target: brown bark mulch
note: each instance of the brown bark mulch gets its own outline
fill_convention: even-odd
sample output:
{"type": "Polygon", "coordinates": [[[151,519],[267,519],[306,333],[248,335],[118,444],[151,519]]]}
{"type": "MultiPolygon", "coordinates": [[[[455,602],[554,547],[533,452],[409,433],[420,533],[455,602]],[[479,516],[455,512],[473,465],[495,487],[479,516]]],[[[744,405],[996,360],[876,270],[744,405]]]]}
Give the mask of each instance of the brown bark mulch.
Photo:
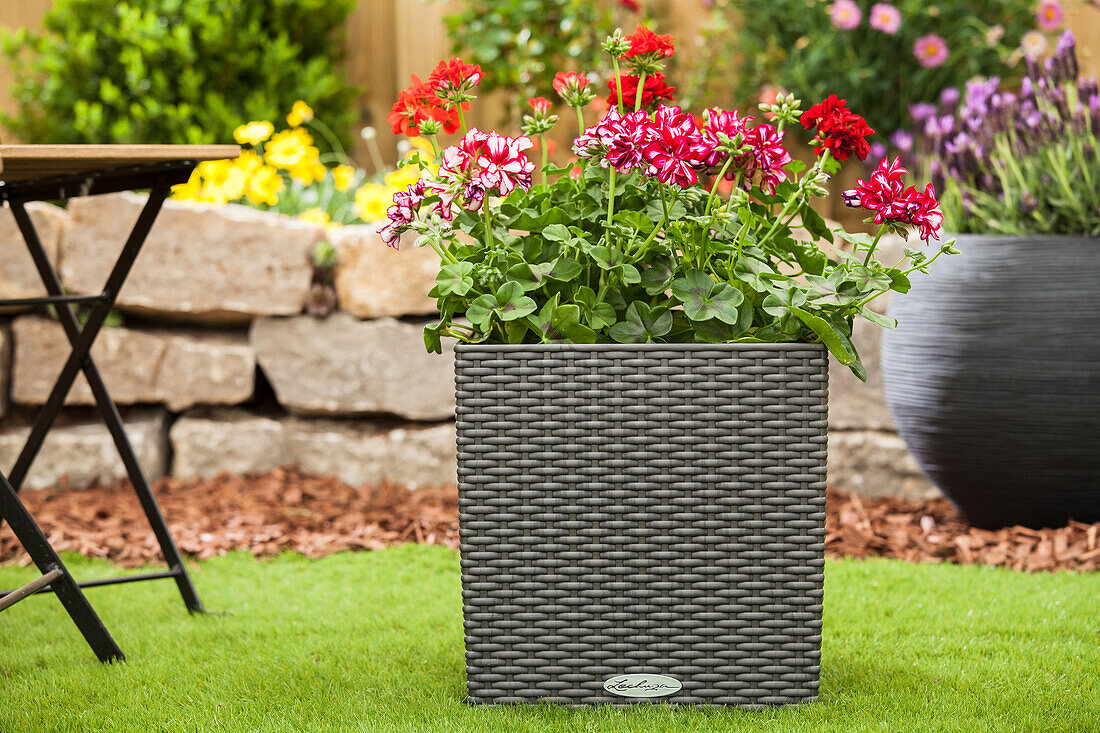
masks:
{"type": "MultiPolygon", "coordinates": [[[[412,490],[390,485],[351,487],[331,477],[312,477],[288,467],[258,476],[223,475],[212,479],[158,480],[153,487],[181,550],[190,557],[204,559],[237,550],[266,558],[287,550],[318,558],[350,548],[368,550],[409,542],[458,547],[457,494],[454,487],[412,490]]],[[[917,562],[949,562],[1003,566],[1019,570],[1100,570],[1100,524],[1072,523],[1066,528],[1034,530],[1018,526],[991,532],[969,527],[946,500],[908,501],[890,498],[863,499],[846,492],[829,490],[826,545],[829,556],[873,557],[886,556],[917,562]]],[[[57,549],[110,560],[122,566],[135,567],[160,560],[159,550],[128,482],[85,490],[56,489],[24,492],[23,499],[57,549]]],[[[0,532],[0,562],[29,563],[6,524],[0,532]]]]}

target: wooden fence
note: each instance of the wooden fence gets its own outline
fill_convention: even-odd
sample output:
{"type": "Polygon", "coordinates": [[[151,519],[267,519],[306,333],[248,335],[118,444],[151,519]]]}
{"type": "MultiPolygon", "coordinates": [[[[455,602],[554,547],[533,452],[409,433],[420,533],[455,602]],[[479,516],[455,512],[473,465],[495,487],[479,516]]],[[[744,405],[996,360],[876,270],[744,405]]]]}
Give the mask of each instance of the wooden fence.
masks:
{"type": "MultiPolygon", "coordinates": [[[[399,90],[407,85],[410,74],[426,76],[438,60],[450,54],[442,17],[455,9],[456,0],[360,0],[347,25],[347,69],[350,79],[365,91],[358,101],[361,125],[375,125],[385,155],[392,158],[396,143],[385,122],[386,115],[399,90]]],[[[1073,3],[1067,23],[1078,35],[1086,67],[1093,73],[1100,74],[1100,10],[1082,0],[1067,0],[1066,5],[1073,3]]],[[[705,11],[703,0],[658,0],[662,17],[669,18],[661,29],[683,39],[694,38],[703,20],[705,11]]],[[[1,0],[0,5],[0,27],[39,27],[53,0],[1,0]]],[[[499,107],[483,99],[471,114],[471,124],[490,125],[499,118],[499,107]]],[[[0,109],[11,111],[14,103],[8,93],[11,77],[6,64],[0,64],[0,109]]],[[[356,158],[364,163],[368,160],[364,149],[357,149],[356,158]]]]}

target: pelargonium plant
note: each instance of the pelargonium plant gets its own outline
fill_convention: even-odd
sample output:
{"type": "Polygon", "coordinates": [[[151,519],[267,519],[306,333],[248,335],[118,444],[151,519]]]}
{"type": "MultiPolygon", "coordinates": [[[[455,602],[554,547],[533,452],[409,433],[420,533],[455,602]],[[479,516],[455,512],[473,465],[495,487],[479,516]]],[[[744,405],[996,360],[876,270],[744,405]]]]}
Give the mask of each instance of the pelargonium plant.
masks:
{"type": "Polygon", "coordinates": [[[954,231],[972,233],[1033,234],[1039,233],[1100,235],[1100,87],[1095,77],[1080,77],[1073,33],[1067,30],[1059,39],[1054,54],[1043,62],[1029,57],[1026,75],[1019,90],[1006,89],[998,77],[970,81],[956,110],[929,111],[923,122],[922,137],[932,179],[944,192],[944,211],[954,231]]]}
{"type": "MultiPolygon", "coordinates": [[[[463,341],[510,344],[572,342],[665,343],[820,342],[861,378],[866,375],[851,339],[854,318],[861,317],[891,328],[896,323],[869,308],[885,291],[907,292],[910,275],[953,247],[945,242],[931,257],[913,248],[901,262],[883,264],[876,256],[881,236],[890,231],[906,234],[914,226],[925,244],[937,239],[941,217],[934,189],[906,186],[900,161],[884,161],[877,172],[846,195],[850,205],[865,208],[879,227],[875,236],[830,229],[810,205],[814,198],[827,195],[825,183],[848,159],[863,160],[870,154],[867,122],[834,95],[803,112],[792,95],[762,107],[760,121],[735,110],[708,109],[701,118],[647,92],[674,51],[674,40],[641,27],[628,37],[617,32],[604,43],[616,66],[612,105],[598,123],[586,128],[581,112],[595,95],[585,74],[561,72],[553,88],[577,114],[576,163],[563,167],[531,161],[534,143],[558,122],[544,98],[532,98],[521,138],[460,127],[461,139],[439,152],[440,166],[394,197],[382,238],[396,248],[403,232],[416,232],[418,244],[433,247],[442,261],[432,296],[437,298],[441,319],[424,330],[427,349],[439,352],[443,336],[463,341]],[[787,129],[799,123],[810,132],[817,156],[812,166],[792,158],[783,143],[787,129]],[[839,238],[852,246],[825,249],[839,238]]],[[[453,59],[448,66],[462,79],[460,95],[440,87],[428,106],[460,111],[472,98],[482,71],[453,59]]],[[[426,136],[436,148],[446,116],[427,109],[411,133],[426,136]]]]}

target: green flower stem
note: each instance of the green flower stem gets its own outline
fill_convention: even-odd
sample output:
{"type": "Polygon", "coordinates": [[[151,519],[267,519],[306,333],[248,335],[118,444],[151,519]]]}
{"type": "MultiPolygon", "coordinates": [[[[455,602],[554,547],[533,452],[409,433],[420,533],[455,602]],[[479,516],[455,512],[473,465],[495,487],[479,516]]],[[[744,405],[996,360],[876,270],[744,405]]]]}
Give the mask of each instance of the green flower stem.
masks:
{"type": "Polygon", "coordinates": [[[491,250],[493,245],[492,227],[490,209],[489,203],[486,196],[486,200],[482,202],[482,207],[484,219],[484,242],[487,250],[491,250]]]}
{"type": "Polygon", "coordinates": [[[578,124],[579,134],[583,135],[585,129],[585,125],[583,115],[582,108],[578,106],[574,108],[576,112],[578,124]]]}
{"type": "MultiPolygon", "coordinates": [[[[789,199],[771,227],[764,237],[759,240],[758,245],[762,248],[768,243],[782,224],[784,218],[796,211],[802,200],[806,191],[806,181],[816,177],[816,173],[820,171],[831,156],[831,152],[827,148],[822,155],[806,175],[799,181],[799,185],[794,195],[789,199]]],[[[793,220],[793,214],[788,222],[793,220]]]]}
{"type": "Polygon", "coordinates": [[[1057,181],[1065,194],[1066,200],[1072,202],[1073,209],[1077,212],[1083,230],[1088,227],[1089,217],[1085,209],[1079,193],[1070,183],[1066,173],[1064,163],[1060,156],[1055,155],[1053,149],[1047,149],[1046,156],[1057,181]]]}
{"type": "Polygon", "coordinates": [[[465,136],[467,129],[461,104],[457,104],[456,107],[460,123],[460,127],[462,135],[465,136]]]}
{"type": "Polygon", "coordinates": [[[705,215],[710,214],[713,202],[716,197],[718,188],[726,173],[732,165],[733,159],[732,155],[728,157],[726,162],[716,177],[714,184],[710,192],[705,209],[705,215]]]}
{"type": "Polygon", "coordinates": [[[669,208],[663,185],[660,187],[661,193],[663,209],[662,217],[657,225],[651,233],[634,254],[634,261],[638,263],[648,253],[649,249],[657,236],[667,224],[669,220],[669,208]]]}
{"type": "Polygon", "coordinates": [[[649,236],[643,242],[639,248],[635,256],[635,261],[640,260],[648,250],[650,246],[658,234],[668,222],[668,214],[667,209],[664,214],[649,236]]]}
{"type": "Polygon", "coordinates": [[[867,267],[879,243],[887,228],[886,224],[883,224],[879,229],[866,254],[863,264],[867,267]]]}
{"type": "Polygon", "coordinates": [[[542,180],[543,185],[547,185],[547,174],[548,154],[547,143],[545,133],[539,135],[539,137],[542,162],[541,168],[542,180]]]}
{"type": "Polygon", "coordinates": [[[623,95],[620,70],[617,58],[612,58],[615,82],[617,91],[617,106],[620,114],[624,113],[623,95]]]}
{"type": "Polygon", "coordinates": [[[307,126],[317,131],[324,137],[331,147],[333,152],[341,156],[342,161],[346,164],[353,164],[347,155],[345,150],[338,140],[333,131],[322,121],[316,118],[312,118],[307,124],[307,126]]]}
{"type": "Polygon", "coordinates": [[[612,223],[614,214],[615,196],[617,171],[613,165],[610,169],[609,182],[609,188],[608,209],[606,223],[609,227],[612,223]]]}
{"type": "Polygon", "coordinates": [[[727,269],[730,275],[732,275],[735,267],[742,254],[745,239],[749,226],[749,222],[745,222],[736,236],[737,246],[737,250],[731,257],[728,264],[727,269]]]}
{"type": "Polygon", "coordinates": [[[644,89],[644,85],[646,78],[646,73],[643,71],[640,75],[636,92],[635,107],[635,111],[639,111],[641,108],[644,89]]]}
{"type": "Polygon", "coordinates": [[[456,264],[458,261],[447,249],[437,242],[429,240],[429,244],[432,248],[440,257],[443,261],[449,264],[456,264]]]}
{"type": "Polygon", "coordinates": [[[606,278],[607,272],[602,270],[601,271],[599,283],[599,287],[596,298],[596,304],[601,303],[610,285],[610,281],[606,278]]]}
{"type": "Polygon", "coordinates": [[[437,160],[440,156],[440,152],[435,135],[426,135],[432,147],[434,156],[437,160]]]}
{"type": "Polygon", "coordinates": [[[380,174],[387,169],[386,165],[381,154],[376,135],[374,137],[370,137],[366,140],[368,151],[376,174],[380,174]]]}

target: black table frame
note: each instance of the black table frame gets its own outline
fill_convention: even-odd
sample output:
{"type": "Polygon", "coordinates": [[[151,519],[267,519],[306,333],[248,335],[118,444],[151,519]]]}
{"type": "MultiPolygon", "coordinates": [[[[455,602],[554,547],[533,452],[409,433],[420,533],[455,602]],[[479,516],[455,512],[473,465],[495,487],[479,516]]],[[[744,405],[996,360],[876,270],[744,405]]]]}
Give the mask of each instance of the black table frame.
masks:
{"type": "Polygon", "coordinates": [[[101,662],[124,660],[124,655],[87,600],[81,588],[173,577],[189,613],[205,613],[182,557],[124,429],[119,410],[109,394],[90,351],[173,185],[185,182],[198,161],[175,161],[166,163],[24,182],[0,183],[0,201],[9,205],[47,293],[46,297],[0,300],[0,306],[53,306],[72,348],[49,396],[35,418],[29,436],[9,476],[0,475],[0,523],[5,519],[43,576],[18,590],[0,592],[0,612],[33,593],[54,592],[101,662]],[[99,412],[110,433],[167,564],[168,571],[76,582],[17,495],[79,372],[84,373],[99,412]],[[151,194],[112,268],[101,294],[86,296],[66,295],[24,205],[30,201],[54,200],[148,188],[151,194]],[[90,313],[82,328],[72,308],[74,304],[90,304],[90,313]]]}

